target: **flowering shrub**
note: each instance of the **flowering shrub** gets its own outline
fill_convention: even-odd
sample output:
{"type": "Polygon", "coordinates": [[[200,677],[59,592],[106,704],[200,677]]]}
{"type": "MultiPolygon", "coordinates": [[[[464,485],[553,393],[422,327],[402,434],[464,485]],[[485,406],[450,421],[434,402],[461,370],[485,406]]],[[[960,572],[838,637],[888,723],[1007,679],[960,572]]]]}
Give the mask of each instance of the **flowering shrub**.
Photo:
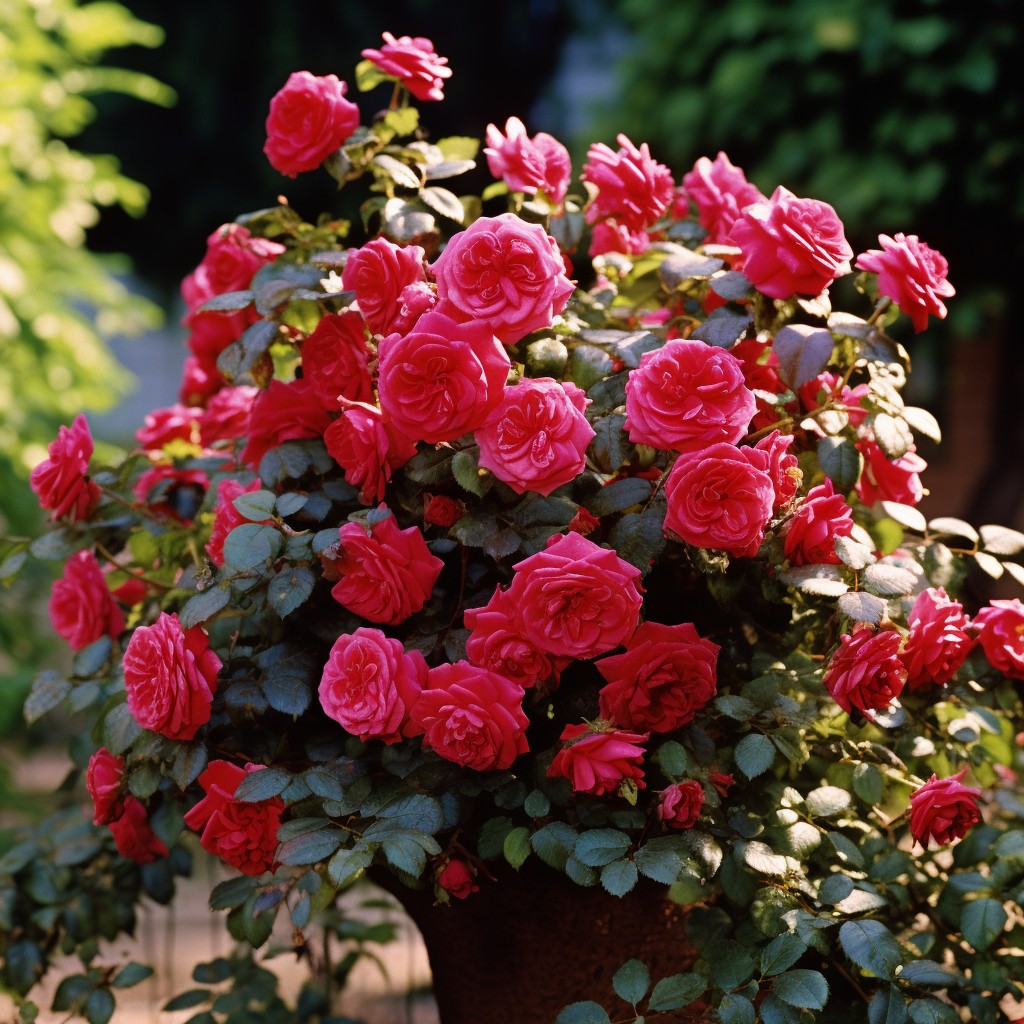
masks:
{"type": "Polygon", "coordinates": [[[854,256],[832,207],[779,188],[766,200],[724,156],[699,160],[680,188],[644,145],[592,146],[579,190],[567,186],[562,147],[513,119],[487,130],[489,169],[503,178],[474,197],[437,184],[472,170],[478,143],[462,138],[425,141],[408,94],[439,101],[450,71],[429,40],[387,36],[356,71],[361,89],[392,80],[393,102],[371,124],[357,127],[344,82],[297,72],[271,104],[267,155],[285,175],[323,164],[339,183],[370,179],[359,227],[325,217],[308,223],[284,202],[214,231],[202,263],[185,282],[190,348],[180,406],[152,413],[122,464],[94,467],[84,418],[57,439],[33,478],[54,527],[32,549],[68,564],[52,603],[55,627],[78,652],[69,677],[41,676],[25,708],[30,722],[62,705],[87,718],[91,743],[76,747],[101,831],[77,827],[73,860],[53,834],[27,838],[1,859],[4,983],[26,996],[55,948],[80,952],[82,1000],[117,984],[72,909],[77,887],[111,870],[129,879],[120,891],[166,898],[197,844],[240,873],[212,893],[235,937],[260,947],[276,914],[289,914],[298,935],[362,875],[383,873],[467,904],[535,858],[573,882],[621,897],[656,883],[683,908],[694,956],[649,992],[648,969],[624,947],[613,991],[583,993],[558,1019],[603,1022],[623,998],[651,1019],[678,1011],[725,1022],[1002,1020],[1001,1001],[1024,994],[1019,895],[1024,879],[1024,809],[1011,788],[1020,759],[1023,604],[1014,598],[979,607],[955,596],[968,565],[1024,583],[1022,534],[923,515],[915,434],[938,440],[934,418],[900,398],[908,359],[885,328],[903,314],[919,329],[952,293],[943,259],[901,233],[856,260],[866,317],[832,309],[830,286],[851,274],[854,256]],[[49,863],[75,866],[51,897],[30,881],[49,863]]]}

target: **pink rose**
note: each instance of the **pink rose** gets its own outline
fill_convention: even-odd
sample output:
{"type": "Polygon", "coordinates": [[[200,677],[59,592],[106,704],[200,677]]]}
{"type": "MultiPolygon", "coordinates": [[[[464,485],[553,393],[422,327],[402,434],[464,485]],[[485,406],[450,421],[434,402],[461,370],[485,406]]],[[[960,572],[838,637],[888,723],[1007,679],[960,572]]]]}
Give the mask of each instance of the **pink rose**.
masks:
{"type": "Polygon", "coordinates": [[[94,805],[93,823],[98,826],[108,824],[122,815],[124,810],[125,762],[123,757],[114,755],[103,746],[90,757],[86,772],[85,785],[94,805]]]}
{"type": "Polygon", "coordinates": [[[916,236],[897,233],[894,238],[886,235],[878,236],[883,250],[869,250],[858,257],[856,265],[858,269],[877,273],[879,293],[893,300],[911,319],[916,333],[924,331],[929,314],[945,319],[947,311],[942,299],[954,296],[955,290],[946,278],[948,267],[946,259],[916,236]]]}
{"type": "Polygon", "coordinates": [[[556,242],[538,224],[529,224],[510,212],[496,217],[481,217],[468,228],[452,237],[432,268],[436,276],[439,302],[436,310],[461,322],[478,321],[487,324],[503,344],[512,345],[531,332],[551,325],[555,316],[561,313],[574,289],[573,283],[565,276],[565,266],[556,242]]]}
{"type": "Polygon", "coordinates": [[[259,394],[252,406],[249,419],[247,444],[240,458],[257,472],[263,456],[271,449],[287,441],[321,437],[332,421],[327,409],[322,405],[312,380],[302,378],[286,383],[276,379],[271,380],[269,386],[259,394]]]}
{"type": "Polygon", "coordinates": [[[768,454],[758,449],[719,442],[695,454],[679,456],[671,470],[664,485],[667,501],[667,511],[664,527],[687,543],[702,548],[723,550],[737,557],[754,557],[763,541],[765,527],[772,515],[775,495],[768,454]]]}
{"type": "Polygon", "coordinates": [[[624,782],[632,782],[638,790],[646,788],[641,765],[646,749],[640,745],[648,739],[647,735],[620,730],[596,731],[588,724],[566,725],[560,737],[563,744],[546,772],[548,778],[564,777],[570,781],[575,792],[585,792],[600,796],[617,790],[624,782]]]}
{"type": "Polygon", "coordinates": [[[382,500],[393,470],[405,465],[416,453],[416,445],[389,427],[377,406],[343,400],[341,416],[330,424],[323,437],[328,452],[343,470],[347,481],[360,489],[360,500],[367,505],[374,504],[382,500]]]}
{"type": "Polygon", "coordinates": [[[850,272],[850,258],[854,254],[844,235],[843,226],[831,205],[817,200],[799,198],[780,185],[769,200],[755,203],[743,209],[733,225],[728,241],[742,249],[743,271],[756,288],[769,298],[786,299],[796,294],[817,296],[837,278],[850,272]]]}
{"type": "Polygon", "coordinates": [[[179,440],[191,444],[197,444],[199,440],[199,425],[197,412],[193,409],[179,403],[169,407],[153,410],[145,415],[143,426],[136,431],[135,438],[140,447],[147,450],[161,449],[172,441],[179,440]]]}
{"type": "Polygon", "coordinates": [[[886,709],[901,692],[906,681],[907,671],[900,658],[900,636],[897,632],[885,630],[876,633],[871,626],[859,626],[852,635],[843,634],[840,646],[833,654],[823,677],[823,683],[837,704],[849,714],[853,708],[865,711],[886,709]]]}
{"type": "Polygon", "coordinates": [[[1013,679],[1024,679],[1024,606],[1019,599],[994,599],[974,616],[974,624],[978,632],[978,638],[987,659],[996,670],[1013,679]]]}
{"type": "Polygon", "coordinates": [[[81,550],[69,557],[62,578],[54,581],[49,602],[49,616],[55,630],[76,652],[84,649],[104,635],[116,640],[124,628],[124,617],[113,598],[95,556],[88,550],[81,550]]]}
{"type": "Polygon", "coordinates": [[[242,802],[233,797],[241,781],[251,772],[263,767],[248,763],[244,769],[223,760],[213,760],[198,780],[206,795],[185,814],[184,821],[189,828],[200,833],[200,843],[203,848],[246,875],[256,876],[272,869],[278,844],[277,833],[285,806],[280,797],[258,802],[242,802]]]}
{"type": "Polygon", "coordinates": [[[659,819],[670,827],[680,829],[689,829],[695,825],[701,812],[705,798],[703,786],[698,782],[690,780],[682,783],[671,785],[660,793],[657,814],[659,819]]]}
{"type": "Polygon", "coordinates": [[[504,676],[526,688],[542,683],[557,684],[560,671],[571,662],[568,657],[556,657],[538,647],[522,620],[519,607],[512,598],[510,591],[503,591],[499,585],[486,606],[465,609],[463,616],[464,624],[471,632],[466,644],[466,655],[472,663],[504,676]]]}
{"type": "Polygon", "coordinates": [[[348,139],[359,125],[360,115],[357,105],[344,98],[348,86],[334,75],[315,76],[305,71],[291,73],[283,88],[272,97],[266,124],[267,138],[263,149],[273,169],[293,179],[300,173],[316,169],[348,139]]]}
{"type": "Polygon", "coordinates": [[[734,166],[724,152],[720,151],[713,162],[706,157],[699,158],[691,171],[682,177],[684,188],[697,207],[700,223],[708,232],[706,243],[724,244],[729,236],[732,226],[743,208],[754,203],[765,202],[766,198],[757,188],[748,182],[742,169],[734,166]]]}
{"type": "Polygon", "coordinates": [[[403,335],[408,334],[416,325],[422,316],[434,309],[437,302],[437,296],[433,286],[424,281],[406,285],[402,290],[398,300],[398,311],[391,328],[393,332],[403,335]]]}
{"type": "Polygon", "coordinates": [[[124,800],[124,807],[121,816],[107,823],[118,851],[122,856],[139,864],[145,864],[167,856],[169,852],[166,846],[155,833],[149,823],[148,816],[145,808],[138,799],[131,795],[127,795],[124,800]]]}
{"type": "Polygon", "coordinates": [[[93,441],[85,415],[79,414],[70,427],[60,426],[57,438],[48,445],[48,457],[32,469],[30,477],[30,488],[38,495],[40,508],[50,510],[50,521],[66,518],[72,522],[84,519],[90,514],[99,500],[101,489],[86,476],[93,451],[93,441]]]}
{"type": "Polygon", "coordinates": [[[348,732],[362,740],[375,739],[391,744],[401,740],[410,712],[426,682],[428,668],[421,652],[414,649],[406,653],[400,640],[387,637],[380,629],[359,627],[351,634],[344,634],[335,641],[323,671],[318,693],[323,711],[348,732]]]}
{"type": "Polygon", "coordinates": [[[453,858],[446,862],[436,880],[438,886],[450,895],[460,899],[465,899],[474,892],[479,891],[479,886],[475,882],[475,874],[465,860],[453,858]]]}
{"type": "Polygon", "coordinates": [[[953,776],[940,779],[933,773],[928,781],[910,795],[910,831],[914,839],[924,847],[932,840],[942,845],[946,845],[964,836],[971,827],[980,820],[980,812],[976,802],[982,791],[964,785],[962,780],[968,772],[966,767],[953,776]]]}
{"type": "Polygon", "coordinates": [[[598,191],[587,212],[588,223],[611,218],[631,231],[642,231],[660,218],[667,210],[674,197],[674,183],[670,169],[652,159],[646,142],[638,148],[623,134],[618,134],[619,151],[614,151],[604,143],[592,144],[588,151],[588,162],[584,167],[582,180],[596,187],[598,191]]]}
{"type": "Polygon", "coordinates": [[[494,124],[489,124],[486,131],[487,148],[483,151],[487,158],[489,168],[494,177],[503,179],[512,191],[534,195],[541,190],[554,205],[561,204],[566,195],[571,175],[571,161],[567,150],[558,140],[543,132],[530,138],[522,121],[511,116],[506,123],[504,136],[494,124]]]}
{"type": "Polygon", "coordinates": [[[699,635],[693,624],[665,625],[648,621],[641,624],[626,644],[625,653],[603,658],[595,664],[607,683],[599,692],[601,717],[623,727],[650,732],[671,732],[691,722],[698,711],[715,696],[717,659],[720,647],[699,635]]]}
{"type": "Polygon", "coordinates": [[[395,322],[402,314],[402,297],[407,287],[426,284],[423,248],[417,245],[398,246],[384,238],[375,238],[360,248],[349,250],[342,275],[344,289],[354,291],[360,312],[373,335],[386,335],[395,331],[395,322]]]}
{"type": "Polygon", "coordinates": [[[798,391],[798,395],[804,408],[810,412],[819,408],[826,402],[831,402],[834,407],[846,412],[852,426],[859,426],[868,415],[868,410],[861,405],[862,400],[867,397],[870,392],[869,386],[863,383],[852,388],[839,375],[826,371],[800,385],[798,391]]]}
{"type": "Polygon", "coordinates": [[[848,537],[853,529],[852,510],[842,495],[835,494],[832,481],[826,477],[823,483],[811,488],[789,522],[784,541],[784,555],[793,566],[828,564],[838,565],[842,562],[835,550],[835,542],[838,537],[848,537]]]}
{"type": "Polygon", "coordinates": [[[597,222],[593,227],[587,254],[592,258],[611,252],[620,253],[630,256],[640,255],[650,247],[650,239],[646,231],[632,231],[624,225],[611,220],[597,222]]]}
{"type": "MultiPolygon", "coordinates": [[[[258,479],[244,485],[235,479],[229,477],[221,480],[218,486],[214,522],[209,540],[204,547],[213,565],[219,568],[224,565],[224,544],[229,534],[237,527],[250,521],[235,508],[234,501],[243,494],[257,492],[262,486],[258,479]]],[[[265,524],[274,522],[269,519],[261,521],[265,524]]]]}
{"type": "Polygon", "coordinates": [[[172,465],[157,465],[141,474],[133,489],[133,494],[139,503],[148,507],[151,512],[185,523],[191,523],[200,508],[210,484],[209,478],[203,469],[182,469],[172,465]]]}
{"type": "Polygon", "coordinates": [[[386,31],[382,33],[384,43],[380,49],[363,49],[362,56],[369,60],[388,76],[397,79],[413,96],[422,101],[442,101],[444,80],[452,76],[451,69],[446,66],[449,61],[436,53],[432,42],[429,38],[404,36],[396,37],[386,31]]]}
{"type": "Polygon", "coordinates": [[[250,386],[234,386],[223,388],[211,397],[201,415],[200,424],[200,440],[202,445],[208,448],[219,442],[233,442],[246,435],[248,430],[250,411],[257,398],[261,393],[261,389],[250,386]]]}
{"type": "Polygon", "coordinates": [[[583,659],[595,657],[623,643],[636,629],[642,602],[639,570],[619,557],[614,550],[603,548],[577,533],[551,536],[545,549],[517,563],[510,591],[510,601],[518,607],[527,633],[538,648],[552,655],[583,659]]]}
{"type": "Polygon", "coordinates": [[[339,409],[341,398],[356,402],[373,402],[373,387],[368,365],[373,355],[368,343],[362,317],[353,311],[337,314],[326,314],[301,346],[303,378],[310,380],[320,403],[326,409],[339,409]]]}
{"type": "MultiPolygon", "coordinates": [[[[350,611],[373,622],[396,625],[424,607],[443,568],[443,561],[430,553],[419,529],[415,525],[400,531],[393,515],[367,526],[357,522],[347,522],[339,529],[339,544],[342,552],[336,566],[341,577],[332,590],[333,598],[350,611]]],[[[378,511],[388,511],[382,504],[378,511]]]]}
{"type": "Polygon", "coordinates": [[[525,735],[528,719],[522,708],[523,688],[507,678],[464,661],[443,664],[429,671],[426,685],[412,710],[412,717],[417,728],[423,732],[425,745],[447,760],[479,771],[508,769],[515,759],[529,750],[525,735]]]}
{"type": "Polygon", "coordinates": [[[154,625],[137,627],[128,644],[122,662],[129,711],[140,726],[172,740],[191,740],[209,719],[212,700],[217,687],[221,661],[209,646],[208,636],[197,626],[184,631],[176,614],[161,613],[154,625]]]}
{"type": "Polygon", "coordinates": [[[393,334],[380,342],[379,399],[385,418],[395,431],[405,435],[410,441],[426,441],[433,444],[453,440],[483,425],[501,400],[511,364],[507,353],[495,337],[490,326],[483,322],[458,323],[437,312],[431,312],[421,318],[412,332],[405,336],[393,334]]]}
{"type": "Polygon", "coordinates": [[[682,452],[697,452],[716,442],[738,442],[745,434],[756,407],[754,396],[746,386],[740,362],[728,352],[700,341],[672,340],[661,348],[644,354],[637,369],[630,371],[626,385],[626,428],[632,442],[682,452]]]}
{"type": "Polygon", "coordinates": [[[907,618],[909,630],[901,656],[907,671],[907,687],[917,689],[930,684],[943,685],[951,680],[974,646],[975,640],[970,634],[970,622],[960,603],[950,599],[943,588],[928,588],[918,596],[907,618]]]}
{"type": "Polygon", "coordinates": [[[774,493],[773,511],[777,512],[787,506],[797,493],[802,477],[797,458],[788,451],[794,440],[793,435],[781,435],[777,429],[756,442],[753,448],[765,452],[768,456],[767,472],[772,481],[774,493]]]}
{"type": "Polygon", "coordinates": [[[856,442],[856,447],[864,455],[864,466],[856,486],[856,492],[861,501],[869,507],[880,501],[890,501],[908,505],[916,505],[924,496],[925,492],[919,476],[927,467],[925,460],[917,454],[913,445],[904,455],[890,460],[873,439],[865,436],[856,442]]]}
{"type": "Polygon", "coordinates": [[[505,388],[501,403],[484,426],[476,430],[475,436],[480,448],[479,464],[520,494],[530,491],[547,495],[556,488],[573,480],[585,468],[586,450],[595,433],[584,415],[589,402],[584,391],[571,382],[560,382],[550,378],[523,378],[516,386],[505,388]]]}

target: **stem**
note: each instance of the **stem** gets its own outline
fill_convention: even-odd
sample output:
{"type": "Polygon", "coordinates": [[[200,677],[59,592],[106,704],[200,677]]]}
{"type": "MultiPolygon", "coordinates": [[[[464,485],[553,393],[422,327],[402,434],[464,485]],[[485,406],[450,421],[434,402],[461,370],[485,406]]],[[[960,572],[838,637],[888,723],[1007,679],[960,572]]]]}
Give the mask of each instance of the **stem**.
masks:
{"type": "Polygon", "coordinates": [[[887,297],[881,297],[878,301],[871,315],[866,322],[869,325],[874,325],[880,317],[888,308],[892,304],[892,300],[887,297]]]}

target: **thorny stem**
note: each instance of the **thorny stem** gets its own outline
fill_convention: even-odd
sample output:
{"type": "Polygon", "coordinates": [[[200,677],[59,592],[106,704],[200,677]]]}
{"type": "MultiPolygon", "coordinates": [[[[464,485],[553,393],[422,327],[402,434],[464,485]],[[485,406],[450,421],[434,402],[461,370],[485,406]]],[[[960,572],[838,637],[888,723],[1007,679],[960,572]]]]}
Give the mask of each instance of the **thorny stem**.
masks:
{"type": "Polygon", "coordinates": [[[888,308],[892,304],[892,300],[887,297],[882,297],[877,303],[872,313],[866,322],[869,325],[874,325],[888,308]]]}
{"type": "Polygon", "coordinates": [[[173,585],[163,583],[143,574],[138,574],[128,571],[117,561],[115,556],[111,553],[100,543],[96,542],[96,550],[101,556],[106,561],[116,568],[127,573],[132,579],[136,579],[162,590],[170,590],[174,589],[173,585]]]}

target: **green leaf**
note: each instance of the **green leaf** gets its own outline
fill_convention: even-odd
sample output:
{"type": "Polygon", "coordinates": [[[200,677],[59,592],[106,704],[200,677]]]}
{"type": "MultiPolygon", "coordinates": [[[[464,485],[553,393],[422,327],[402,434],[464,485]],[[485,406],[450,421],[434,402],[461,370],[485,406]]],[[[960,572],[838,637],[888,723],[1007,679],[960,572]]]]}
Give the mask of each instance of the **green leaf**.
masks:
{"type": "Polygon", "coordinates": [[[283,618],[292,613],[310,597],[314,588],[316,578],[312,570],[303,566],[295,566],[285,568],[274,576],[268,587],[268,604],[283,618]]]}
{"type": "Polygon", "coordinates": [[[208,752],[204,742],[182,743],[176,746],[173,763],[169,772],[170,776],[182,793],[197,779],[207,766],[208,752]]]}
{"type": "Polygon", "coordinates": [[[777,996],[789,1005],[805,1009],[818,1010],[823,1009],[828,999],[829,991],[825,977],[818,971],[800,969],[788,972],[777,977],[773,983],[772,990],[777,996]]]}
{"type": "Polygon", "coordinates": [[[904,984],[943,988],[961,986],[965,980],[962,975],[930,960],[922,959],[912,961],[903,968],[899,975],[899,981],[904,984]]]}
{"type": "Polygon", "coordinates": [[[250,876],[245,876],[228,879],[217,884],[210,894],[209,905],[210,909],[214,911],[235,908],[242,905],[248,899],[257,883],[257,878],[250,876]]]}
{"type": "Polygon", "coordinates": [[[868,1007],[868,1024],[906,1024],[907,1017],[906,1002],[904,998],[896,987],[891,985],[887,985],[878,989],[868,1007]]]}
{"type": "Polygon", "coordinates": [[[839,568],[833,565],[807,565],[793,568],[779,574],[779,579],[802,592],[817,596],[837,597],[846,593],[850,587],[845,581],[839,568]]]}
{"type": "Polygon", "coordinates": [[[436,186],[421,188],[419,194],[421,201],[433,211],[461,225],[465,222],[466,212],[462,204],[456,195],[447,189],[436,186]]]}
{"type": "Polygon", "coordinates": [[[46,670],[38,675],[34,680],[29,694],[23,706],[25,721],[30,725],[38,721],[41,717],[61,704],[72,690],[70,682],[54,670],[46,670]]]}
{"type": "Polygon", "coordinates": [[[832,817],[841,813],[849,807],[851,802],[850,794],[846,790],[833,786],[825,786],[811,791],[806,797],[806,804],[809,816],[814,817],[832,817]]]}
{"type": "Polygon", "coordinates": [[[981,952],[988,948],[1004,930],[1009,916],[1000,902],[990,898],[982,898],[965,903],[961,916],[960,925],[964,936],[976,951],[981,952]]]}
{"type": "Polygon", "coordinates": [[[579,1001],[571,1004],[563,1009],[556,1019],[556,1024],[610,1024],[609,1014],[598,1004],[592,1001],[579,1001]]]}
{"type": "Polygon", "coordinates": [[[853,789],[857,796],[866,803],[873,806],[878,804],[882,801],[884,794],[883,775],[876,766],[869,764],[858,764],[853,770],[853,789]]]}
{"type": "Polygon", "coordinates": [[[633,448],[624,431],[625,415],[617,413],[602,417],[593,424],[595,436],[590,445],[590,453],[602,471],[608,473],[615,473],[631,459],[633,448]]]}
{"type": "Polygon", "coordinates": [[[894,416],[884,413],[878,413],[870,422],[878,445],[884,453],[890,460],[899,458],[906,454],[909,449],[913,444],[913,436],[908,426],[901,416],[894,416]]]}
{"type": "Polygon", "coordinates": [[[337,851],[329,862],[327,868],[329,877],[339,888],[343,888],[360,876],[361,872],[373,862],[373,849],[366,843],[359,842],[350,848],[343,848],[337,851]]]}
{"type": "Polygon", "coordinates": [[[550,802],[548,798],[541,790],[535,789],[528,794],[524,804],[524,810],[526,814],[532,818],[537,818],[545,816],[550,812],[550,802]]]}
{"type": "Polygon", "coordinates": [[[742,273],[738,271],[723,271],[710,279],[710,288],[717,294],[728,301],[736,302],[754,297],[754,287],[748,278],[742,273]]]}
{"type": "Polygon", "coordinates": [[[737,767],[748,779],[752,779],[762,774],[770,768],[775,758],[775,747],[767,736],[757,733],[751,733],[741,739],[734,750],[734,760],[737,767]]]}
{"type": "Polygon", "coordinates": [[[215,296],[201,305],[196,312],[235,312],[245,309],[255,301],[255,294],[249,289],[223,293],[215,296]]]}
{"type": "Polygon", "coordinates": [[[983,548],[992,554],[1003,556],[1012,556],[1024,551],[1024,533],[1006,527],[995,525],[982,525],[980,529],[981,540],[983,548]]]}
{"type": "Polygon", "coordinates": [[[374,811],[379,818],[395,823],[405,828],[429,834],[434,834],[442,829],[444,822],[444,814],[440,803],[437,799],[421,793],[406,793],[389,800],[374,811]]]}
{"type": "Polygon", "coordinates": [[[244,493],[235,498],[232,503],[237,512],[247,520],[258,523],[272,517],[276,499],[274,493],[265,489],[249,493],[244,493]]]}
{"type": "Polygon", "coordinates": [[[639,877],[637,865],[631,860],[623,859],[605,865],[601,870],[600,879],[602,886],[613,896],[622,897],[636,886],[639,877]]]}
{"type": "Polygon", "coordinates": [[[756,965],[750,950],[740,943],[733,941],[724,941],[715,947],[714,954],[710,959],[712,977],[716,985],[727,992],[737,988],[749,979],[755,970],[756,965]]]}
{"type": "Polygon", "coordinates": [[[599,517],[623,511],[630,507],[647,501],[651,494],[652,484],[647,480],[635,477],[627,477],[602,487],[585,503],[590,512],[599,517]]]}
{"type": "Polygon", "coordinates": [[[927,528],[926,520],[921,512],[912,506],[890,501],[881,501],[879,504],[884,514],[895,521],[901,526],[919,533],[925,534],[927,528]]]}
{"type": "Polygon", "coordinates": [[[566,863],[574,848],[577,840],[577,834],[570,824],[555,821],[545,826],[531,835],[531,845],[542,861],[549,866],[560,871],[565,869],[566,863]]]}
{"type": "Polygon", "coordinates": [[[661,979],[655,986],[648,1003],[648,1010],[652,1012],[662,1012],[677,1009],[690,1004],[700,997],[707,988],[707,982],[701,975],[694,973],[678,973],[661,979]]]}
{"type": "Polygon", "coordinates": [[[866,567],[861,576],[862,585],[866,589],[882,597],[898,597],[910,594],[916,585],[916,576],[908,570],[897,566],[885,564],[875,564],[866,567]]]}
{"type": "Polygon", "coordinates": [[[703,341],[711,345],[729,350],[747,331],[754,324],[751,314],[742,309],[726,306],[713,311],[705,319],[689,336],[693,339],[703,341]]]}
{"type": "Polygon", "coordinates": [[[616,523],[609,535],[609,541],[619,556],[640,570],[642,574],[648,573],[665,546],[664,525],[666,506],[662,501],[656,501],[641,513],[627,513],[616,523]]]}
{"type": "Polygon", "coordinates": [[[277,556],[284,542],[284,537],[275,526],[246,523],[235,528],[227,537],[224,544],[224,563],[233,570],[242,572],[265,565],[277,556]]]}
{"type": "Polygon", "coordinates": [[[670,885],[677,881],[683,866],[682,858],[674,850],[658,848],[649,844],[639,849],[634,856],[634,861],[640,873],[651,880],[670,885]]]}
{"type": "Polygon", "coordinates": [[[569,363],[569,371],[572,382],[586,391],[603,379],[614,373],[616,368],[613,359],[600,348],[590,345],[578,345],[572,351],[569,363]]]}
{"type": "Polygon", "coordinates": [[[451,468],[456,480],[463,489],[478,496],[483,496],[483,483],[479,473],[478,455],[480,450],[474,446],[473,448],[460,451],[455,454],[451,462],[451,468]]]}
{"type": "Polygon", "coordinates": [[[785,933],[775,938],[760,952],[760,971],[763,976],[768,977],[778,974],[787,970],[807,951],[807,944],[798,936],[792,933],[785,933]]]}
{"type": "Polygon", "coordinates": [[[831,905],[840,903],[854,891],[854,881],[847,876],[840,874],[834,874],[827,877],[820,886],[818,899],[821,903],[831,905]]]}
{"type": "Polygon", "coordinates": [[[75,974],[63,979],[58,986],[51,1005],[52,1010],[57,1011],[80,1010],[88,994],[92,992],[94,988],[93,982],[86,976],[81,974],[75,974]]]}
{"type": "Polygon", "coordinates": [[[231,597],[229,588],[218,586],[210,586],[204,590],[192,596],[186,603],[179,614],[180,623],[185,630],[208,620],[227,605],[231,597]]]}
{"type": "Polygon", "coordinates": [[[503,853],[506,860],[514,869],[518,870],[530,855],[531,851],[529,829],[523,825],[513,829],[505,838],[503,845],[503,853]]]}
{"type": "Polygon", "coordinates": [[[908,1016],[911,1024],[960,1024],[961,1019],[955,1008],[934,998],[916,999],[908,1007],[908,1016]]]}
{"type": "Polygon", "coordinates": [[[940,425],[934,416],[924,408],[908,406],[903,409],[902,417],[913,431],[937,443],[941,443],[942,435],[940,425]]]}
{"type": "Polygon", "coordinates": [[[850,438],[829,436],[820,439],[817,446],[818,461],[822,470],[832,481],[838,493],[845,494],[852,490],[859,479],[863,465],[863,457],[850,438]]]}
{"type": "Polygon", "coordinates": [[[164,1012],[173,1012],[188,1009],[209,1001],[214,993],[207,989],[193,989],[177,995],[167,1002],[162,1008],[164,1012]]]}
{"type": "Polygon", "coordinates": [[[841,926],[839,936],[842,947],[847,956],[853,963],[879,978],[892,979],[896,968],[903,962],[903,953],[889,929],[883,923],[868,919],[857,921],[847,921],[841,926]]]}
{"type": "Polygon", "coordinates": [[[317,863],[326,860],[338,849],[344,838],[344,833],[334,828],[325,828],[297,836],[282,843],[278,851],[277,860],[286,865],[304,865],[317,863]]]}
{"type": "Polygon", "coordinates": [[[831,332],[823,328],[800,324],[791,324],[778,329],[772,343],[772,349],[779,359],[779,376],[795,392],[801,385],[814,379],[825,370],[831,357],[835,343],[831,332]]]}
{"type": "Polygon", "coordinates": [[[108,989],[98,988],[93,991],[87,999],[82,1012],[89,1024],[107,1024],[113,1014],[115,1007],[114,997],[108,989]]]}
{"type": "Polygon", "coordinates": [[[609,829],[593,829],[579,835],[573,852],[575,857],[583,864],[592,867],[601,867],[621,858],[632,844],[631,838],[623,832],[609,829]]]}
{"type": "Polygon", "coordinates": [[[755,1024],[756,1018],[756,1011],[752,1002],[744,996],[736,994],[727,994],[722,1000],[718,1009],[718,1013],[721,1024],[755,1024]]]}
{"type": "Polygon", "coordinates": [[[612,979],[613,989],[620,998],[635,1007],[645,996],[650,986],[650,975],[646,964],[637,959],[631,959],[621,966],[616,972],[612,979]]]}
{"type": "Polygon", "coordinates": [[[9,946],[6,951],[6,974],[18,995],[25,995],[42,975],[44,968],[43,953],[35,943],[23,938],[9,946]]]}
{"type": "Polygon", "coordinates": [[[261,802],[277,796],[285,789],[292,779],[292,775],[288,772],[273,767],[264,767],[249,773],[239,784],[235,793],[235,799],[244,802],[261,802]]]}

